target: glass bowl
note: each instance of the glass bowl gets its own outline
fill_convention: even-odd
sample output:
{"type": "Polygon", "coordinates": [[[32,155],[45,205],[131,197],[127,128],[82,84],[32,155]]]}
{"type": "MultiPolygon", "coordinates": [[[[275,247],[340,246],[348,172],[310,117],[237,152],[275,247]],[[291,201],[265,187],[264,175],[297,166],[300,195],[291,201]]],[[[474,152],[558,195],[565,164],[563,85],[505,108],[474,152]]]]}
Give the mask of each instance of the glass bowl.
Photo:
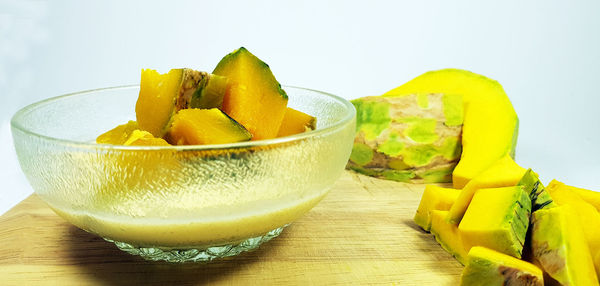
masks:
{"type": "Polygon", "coordinates": [[[355,109],[347,100],[323,92],[295,87],[285,87],[289,97],[289,106],[317,117],[317,130],[274,139],[227,144],[184,146],[121,146],[94,144],[95,138],[101,133],[135,118],[134,108],[139,90],[139,86],[125,86],[79,92],[49,99],[27,106],[16,113],[11,121],[14,142],[21,167],[36,194],[59,215],[77,227],[115,243],[120,249],[150,260],[163,260],[171,262],[206,261],[235,255],[252,249],[280,234],[282,229],[308,211],[320,201],[343,171],[351,151],[355,129],[355,109]]]}

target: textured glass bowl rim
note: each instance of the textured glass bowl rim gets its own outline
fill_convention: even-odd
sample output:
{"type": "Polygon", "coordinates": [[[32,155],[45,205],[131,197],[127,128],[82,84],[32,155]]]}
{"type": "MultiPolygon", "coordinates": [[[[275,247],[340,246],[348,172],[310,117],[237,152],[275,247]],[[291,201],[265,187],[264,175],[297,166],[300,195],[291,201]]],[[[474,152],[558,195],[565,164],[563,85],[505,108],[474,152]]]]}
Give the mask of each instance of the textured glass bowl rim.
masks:
{"type": "Polygon", "coordinates": [[[85,94],[100,92],[139,88],[139,85],[125,85],[119,86],[94,89],[70,93],[50,98],[28,105],[17,111],[11,120],[11,127],[29,135],[44,140],[75,148],[111,150],[160,150],[193,151],[247,148],[274,145],[296,141],[317,136],[331,132],[335,132],[337,129],[341,128],[355,117],[356,112],[354,106],[347,100],[338,96],[325,92],[311,89],[293,86],[282,86],[285,88],[290,88],[313,92],[333,99],[345,107],[344,113],[342,118],[323,128],[288,136],[270,139],[222,144],[167,146],[132,146],[101,144],[58,138],[37,133],[23,126],[22,122],[24,116],[33,111],[39,107],[58,101],[85,94]]]}

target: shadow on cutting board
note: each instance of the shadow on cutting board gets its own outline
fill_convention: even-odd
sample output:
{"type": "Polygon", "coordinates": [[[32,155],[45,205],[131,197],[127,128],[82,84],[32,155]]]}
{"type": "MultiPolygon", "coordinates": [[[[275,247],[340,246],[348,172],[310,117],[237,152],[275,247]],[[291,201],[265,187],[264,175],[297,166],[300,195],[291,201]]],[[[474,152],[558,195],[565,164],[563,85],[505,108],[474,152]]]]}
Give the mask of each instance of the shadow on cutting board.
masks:
{"type": "Polygon", "coordinates": [[[269,253],[278,244],[272,242],[261,245],[255,252],[243,253],[237,256],[215,261],[207,264],[193,263],[174,264],[172,263],[147,261],[139,257],[128,254],[120,250],[113,244],[105,241],[99,237],[88,233],[76,227],[69,225],[69,237],[65,239],[65,243],[71,246],[68,251],[66,263],[77,266],[81,270],[81,274],[87,276],[85,281],[95,281],[100,285],[191,285],[217,282],[230,276],[235,275],[237,271],[248,267],[248,265],[258,261],[269,253]]]}
{"type": "Polygon", "coordinates": [[[411,228],[411,231],[414,231],[418,233],[419,241],[413,245],[417,249],[423,254],[423,259],[430,270],[432,272],[450,276],[455,279],[455,283],[450,285],[458,285],[460,280],[460,276],[455,274],[455,270],[447,267],[449,260],[453,261],[459,268],[463,266],[453,257],[442,248],[437,242],[434,236],[430,233],[426,232],[422,229],[411,219],[404,219],[401,223],[411,228]]]}

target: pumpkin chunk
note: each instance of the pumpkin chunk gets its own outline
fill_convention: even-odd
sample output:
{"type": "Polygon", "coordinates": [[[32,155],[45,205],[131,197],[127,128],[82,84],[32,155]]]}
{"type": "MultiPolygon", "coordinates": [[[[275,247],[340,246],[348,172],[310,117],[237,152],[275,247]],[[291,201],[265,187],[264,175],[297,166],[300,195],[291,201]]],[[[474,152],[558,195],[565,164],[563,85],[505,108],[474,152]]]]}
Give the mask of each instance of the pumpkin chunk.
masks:
{"type": "MultiPolygon", "coordinates": [[[[600,252],[600,215],[594,206],[588,203],[579,196],[578,193],[572,191],[574,188],[558,181],[552,180],[546,189],[557,205],[570,205],[574,211],[582,226],[584,226],[583,231],[585,237],[590,251],[593,257],[596,257],[600,252]]],[[[596,265],[596,272],[600,274],[600,265],[596,265]]]]}
{"type": "Polygon", "coordinates": [[[465,249],[469,249],[474,246],[483,246],[517,258],[521,258],[526,235],[529,224],[529,218],[531,211],[531,202],[528,194],[519,186],[511,187],[482,189],[477,190],[458,228],[461,232],[465,249]]]}
{"type": "Polygon", "coordinates": [[[148,69],[142,70],[139,96],[136,105],[136,118],[139,125],[140,129],[150,132],[154,137],[163,137],[167,132],[173,115],[179,110],[188,108],[194,94],[198,92],[200,88],[208,83],[209,73],[186,69],[173,69],[165,74],[161,74],[154,70],[148,69]]]}
{"type": "Polygon", "coordinates": [[[571,206],[566,205],[556,207],[539,209],[532,214],[532,228],[531,243],[534,259],[548,275],[557,281],[562,285],[598,285],[598,282],[591,254],[585,239],[582,226],[577,218],[575,213],[571,206]]]}
{"type": "Polygon", "coordinates": [[[96,143],[101,144],[123,145],[129,138],[133,131],[139,128],[137,121],[130,121],[126,123],[118,126],[104,133],[97,137],[96,143]]]}
{"type": "Polygon", "coordinates": [[[149,132],[138,129],[138,125],[136,121],[129,121],[128,123],[120,125],[99,136],[96,140],[97,143],[102,144],[122,145],[131,146],[166,146],[171,145],[163,139],[155,137],[149,132]]]}
{"type": "Polygon", "coordinates": [[[462,190],[459,196],[449,211],[448,221],[455,224],[459,223],[466,211],[476,190],[483,188],[492,188],[514,186],[519,182],[525,173],[527,171],[515,163],[512,158],[507,155],[497,161],[485,171],[477,176],[466,185],[462,190]]]}
{"type": "Polygon", "coordinates": [[[212,74],[220,75],[227,77],[229,81],[227,90],[223,99],[222,110],[246,128],[253,135],[252,140],[276,138],[285,113],[288,99],[287,95],[273,75],[268,65],[242,47],[225,56],[218,64],[212,74]]]}
{"type": "Polygon", "coordinates": [[[427,185],[424,191],[414,218],[415,223],[426,231],[430,231],[431,225],[431,220],[430,211],[435,210],[441,210],[445,211],[449,210],[451,206],[458,196],[460,191],[455,189],[445,188],[433,185],[427,185]]]}
{"type": "Polygon", "coordinates": [[[455,257],[461,264],[465,265],[468,251],[465,248],[462,240],[462,236],[457,226],[447,222],[445,218],[448,212],[449,211],[433,210],[430,211],[431,223],[431,227],[430,232],[434,235],[436,240],[442,248],[455,257]]]}
{"type": "Polygon", "coordinates": [[[520,260],[508,255],[483,247],[472,247],[468,254],[468,262],[461,275],[461,285],[465,286],[484,285],[500,285],[523,286],[543,286],[543,274],[541,270],[533,264],[520,260]]]}
{"type": "Polygon", "coordinates": [[[168,135],[168,139],[171,144],[182,145],[219,144],[230,143],[250,140],[252,136],[244,127],[228,116],[217,108],[211,109],[187,109],[181,110],[175,115],[168,135]]]}
{"type": "Polygon", "coordinates": [[[150,133],[146,131],[135,129],[131,134],[127,140],[122,145],[131,146],[169,146],[170,144],[162,138],[156,138],[150,133]]]}
{"type": "Polygon", "coordinates": [[[576,194],[582,199],[593,206],[599,211],[600,211],[600,192],[592,191],[594,190],[589,190],[572,186],[565,185],[559,182],[555,182],[561,184],[562,184],[561,188],[566,188],[570,192],[572,192],[576,194]]]}
{"type": "Polygon", "coordinates": [[[287,107],[285,112],[284,117],[278,132],[277,137],[282,137],[305,132],[316,128],[316,118],[300,111],[287,107]]]}

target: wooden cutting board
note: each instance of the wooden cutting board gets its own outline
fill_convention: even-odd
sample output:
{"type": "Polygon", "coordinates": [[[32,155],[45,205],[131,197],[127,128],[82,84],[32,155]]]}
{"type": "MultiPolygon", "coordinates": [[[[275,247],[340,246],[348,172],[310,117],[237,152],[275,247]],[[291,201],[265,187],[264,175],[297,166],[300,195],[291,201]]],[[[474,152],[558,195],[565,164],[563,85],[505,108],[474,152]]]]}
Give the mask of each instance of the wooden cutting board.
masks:
{"type": "Polygon", "coordinates": [[[327,197],[311,211],[285,229],[281,235],[252,252],[206,264],[172,264],[147,261],[120,251],[114,245],[71,225],[56,215],[34,194],[0,217],[0,285],[189,285],[204,284],[227,285],[308,285],[313,284],[336,285],[390,284],[403,285],[457,285],[462,269],[461,265],[442,249],[431,235],[421,230],[412,220],[425,185],[413,185],[371,178],[346,171],[336,183],[327,197]]]}

